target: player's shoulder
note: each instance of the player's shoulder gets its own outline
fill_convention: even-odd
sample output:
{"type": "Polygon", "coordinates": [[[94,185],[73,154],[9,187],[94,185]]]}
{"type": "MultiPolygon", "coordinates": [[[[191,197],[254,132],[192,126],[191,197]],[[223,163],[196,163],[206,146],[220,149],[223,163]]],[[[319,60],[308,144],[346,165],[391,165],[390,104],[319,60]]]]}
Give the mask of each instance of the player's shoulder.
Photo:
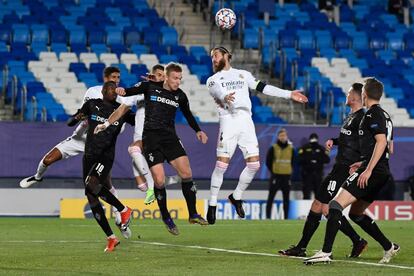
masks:
{"type": "Polygon", "coordinates": [[[208,87],[209,88],[213,87],[217,82],[219,78],[219,73],[221,72],[218,72],[208,78],[206,82],[206,84],[208,87]]]}
{"type": "Polygon", "coordinates": [[[87,89],[86,93],[101,92],[103,87],[102,85],[96,85],[98,86],[94,86],[87,89]]]}

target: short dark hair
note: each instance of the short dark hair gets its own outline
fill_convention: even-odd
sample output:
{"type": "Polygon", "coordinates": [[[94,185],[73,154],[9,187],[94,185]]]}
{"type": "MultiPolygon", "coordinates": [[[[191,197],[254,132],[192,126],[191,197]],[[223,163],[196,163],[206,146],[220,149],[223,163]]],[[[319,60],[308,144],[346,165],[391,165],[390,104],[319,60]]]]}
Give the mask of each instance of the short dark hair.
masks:
{"type": "Polygon", "coordinates": [[[182,68],[178,63],[170,62],[170,64],[169,62],[165,68],[166,75],[169,75],[171,71],[178,72],[182,72],[182,68]]]}
{"type": "Polygon", "coordinates": [[[160,64],[157,64],[153,66],[151,70],[151,73],[153,73],[157,70],[165,71],[163,70],[165,70],[164,66],[160,64]]]}
{"type": "Polygon", "coordinates": [[[358,82],[354,83],[353,83],[351,87],[353,92],[354,93],[358,95],[360,97],[361,97],[363,84],[361,83],[356,83],[358,82]]]}
{"type": "Polygon", "coordinates": [[[102,89],[102,93],[105,94],[106,94],[108,89],[111,87],[116,88],[117,86],[117,84],[113,81],[108,81],[104,83],[102,89]]]}
{"type": "Polygon", "coordinates": [[[120,73],[120,69],[116,67],[112,66],[107,67],[105,68],[103,73],[104,75],[104,77],[108,78],[112,73],[117,72],[115,73],[120,73]]]}
{"type": "Polygon", "coordinates": [[[380,81],[373,77],[366,79],[363,88],[368,98],[378,101],[380,100],[383,94],[384,87],[382,83],[380,81]]]}

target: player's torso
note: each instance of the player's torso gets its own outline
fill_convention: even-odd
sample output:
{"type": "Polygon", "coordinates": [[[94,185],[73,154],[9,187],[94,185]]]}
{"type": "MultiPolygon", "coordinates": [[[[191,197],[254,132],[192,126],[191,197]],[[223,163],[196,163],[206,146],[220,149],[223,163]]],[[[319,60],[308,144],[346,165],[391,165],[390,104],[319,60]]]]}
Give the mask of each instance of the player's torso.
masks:
{"type": "Polygon", "coordinates": [[[157,130],[161,129],[168,130],[174,130],[174,125],[176,112],[180,105],[180,103],[185,95],[181,90],[173,91],[169,91],[160,87],[150,85],[148,90],[145,94],[145,117],[144,130],[157,130]]]}
{"type": "Polygon", "coordinates": [[[360,123],[364,113],[362,109],[358,111],[350,114],[349,114],[345,120],[341,128],[339,137],[338,146],[338,153],[336,158],[336,162],[342,164],[351,164],[359,160],[360,156],[359,136],[358,132],[360,123]]]}
{"type": "Polygon", "coordinates": [[[246,76],[245,77],[244,71],[242,71],[233,68],[227,71],[221,71],[213,76],[213,81],[218,84],[222,93],[227,94],[234,92],[234,101],[231,105],[227,105],[223,108],[219,108],[220,115],[224,115],[230,113],[234,113],[238,110],[247,111],[250,115],[251,111],[251,103],[249,95],[249,89],[246,76]]]}
{"type": "Polygon", "coordinates": [[[102,124],[107,121],[109,117],[116,109],[120,105],[117,103],[111,104],[104,101],[100,99],[96,99],[89,102],[89,106],[90,114],[88,117],[88,123],[89,127],[85,150],[85,153],[92,153],[96,154],[103,150],[112,150],[115,146],[116,139],[121,129],[124,122],[124,118],[123,117],[109,126],[107,129],[97,134],[93,133],[95,128],[98,124],[102,124]]]}
{"type": "MultiPolygon", "coordinates": [[[[385,123],[386,127],[386,137],[388,142],[392,134],[392,123],[389,115],[378,105],[377,105],[366,112],[361,121],[359,128],[359,141],[361,152],[361,157],[365,162],[363,163],[367,164],[373,154],[376,142],[375,135],[371,131],[374,123],[379,125],[385,123]],[[369,119],[373,118],[379,118],[377,122],[373,122],[369,119]],[[387,126],[391,126],[390,128],[387,126]]],[[[380,159],[377,164],[377,166],[383,164],[388,164],[389,154],[388,145],[384,151],[380,159]]]]}

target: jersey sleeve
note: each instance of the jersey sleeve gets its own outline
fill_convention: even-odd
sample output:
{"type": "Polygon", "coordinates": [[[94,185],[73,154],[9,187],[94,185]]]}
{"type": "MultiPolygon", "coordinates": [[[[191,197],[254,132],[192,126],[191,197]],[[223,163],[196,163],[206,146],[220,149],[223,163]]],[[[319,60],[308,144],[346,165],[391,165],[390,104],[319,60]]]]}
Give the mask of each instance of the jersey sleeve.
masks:
{"type": "Polygon", "coordinates": [[[258,84],[259,86],[260,81],[255,78],[250,72],[246,71],[244,71],[244,75],[249,88],[252,89],[257,90],[258,84]]]}
{"type": "Polygon", "coordinates": [[[135,116],[136,114],[130,110],[128,110],[126,114],[123,116],[125,116],[124,119],[125,117],[125,122],[131,125],[132,126],[136,125],[135,124],[135,116]]]}
{"type": "Polygon", "coordinates": [[[149,86],[149,82],[145,81],[144,82],[140,82],[136,84],[132,87],[129,88],[125,88],[125,93],[126,91],[125,97],[131,96],[139,94],[143,94],[147,91],[149,86]]]}
{"type": "Polygon", "coordinates": [[[378,112],[370,112],[372,113],[366,115],[369,119],[367,123],[368,123],[368,128],[369,130],[374,136],[378,134],[383,134],[387,135],[387,130],[386,121],[384,117],[378,112]]]}
{"type": "Polygon", "coordinates": [[[201,131],[200,127],[199,126],[190,109],[189,102],[187,97],[185,93],[182,93],[183,96],[179,104],[180,104],[180,108],[183,114],[191,128],[196,132],[201,131]]]}
{"type": "Polygon", "coordinates": [[[220,101],[224,101],[224,97],[227,95],[224,93],[223,93],[218,83],[214,81],[215,80],[211,77],[207,80],[207,84],[209,93],[214,99],[218,99],[220,101]]]}
{"type": "Polygon", "coordinates": [[[84,115],[90,115],[90,109],[91,101],[93,100],[87,100],[82,106],[79,111],[78,113],[80,113],[84,115]]]}

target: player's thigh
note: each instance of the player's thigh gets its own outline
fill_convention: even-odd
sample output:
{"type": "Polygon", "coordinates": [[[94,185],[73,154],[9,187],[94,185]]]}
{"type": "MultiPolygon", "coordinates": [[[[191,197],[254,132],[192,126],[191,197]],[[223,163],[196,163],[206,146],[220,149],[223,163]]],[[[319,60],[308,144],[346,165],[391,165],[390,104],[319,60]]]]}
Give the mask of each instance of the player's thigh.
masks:
{"type": "Polygon", "coordinates": [[[183,145],[181,141],[178,137],[171,137],[163,141],[161,146],[161,150],[165,156],[167,161],[171,163],[175,160],[181,157],[187,157],[187,155],[183,145]]]}
{"type": "Polygon", "coordinates": [[[135,118],[134,136],[134,141],[142,140],[144,123],[145,117],[145,109],[143,108],[139,109],[138,108],[135,118]]]}
{"type": "Polygon", "coordinates": [[[338,193],[334,198],[333,200],[337,201],[344,209],[356,201],[357,201],[357,198],[347,190],[341,187],[338,193]]]}
{"type": "Polygon", "coordinates": [[[159,135],[147,134],[149,135],[144,135],[143,140],[143,153],[149,167],[150,168],[155,165],[164,163],[165,159],[165,157],[162,151],[162,149],[159,135]]]}
{"type": "Polygon", "coordinates": [[[245,119],[243,118],[240,123],[240,127],[241,131],[239,135],[238,143],[239,147],[242,152],[245,159],[247,159],[253,157],[258,157],[259,155],[259,146],[255,130],[255,127],[250,117],[245,119]]]}
{"type": "Polygon", "coordinates": [[[183,179],[190,178],[192,177],[192,173],[189,160],[187,156],[181,156],[171,161],[170,163],[174,168],[177,172],[179,176],[183,179]]]}
{"type": "Polygon", "coordinates": [[[84,140],[72,137],[68,137],[68,138],[62,141],[54,147],[60,152],[63,159],[68,159],[68,158],[76,156],[84,152],[85,145],[85,141],[84,140]]]}
{"type": "Polygon", "coordinates": [[[233,123],[234,119],[227,115],[226,118],[220,118],[220,126],[218,138],[217,145],[216,153],[218,157],[222,157],[231,159],[234,153],[238,143],[238,137],[239,133],[238,126],[233,123]]]}
{"type": "Polygon", "coordinates": [[[63,156],[61,152],[58,148],[55,147],[49,151],[43,158],[42,160],[44,165],[49,166],[55,162],[60,160],[64,157],[63,156]]]}
{"type": "Polygon", "coordinates": [[[342,184],[347,178],[349,175],[349,170],[348,166],[344,165],[340,165],[336,164],[333,168],[331,172],[324,178],[316,193],[315,198],[319,201],[324,204],[328,204],[333,198],[337,193],[342,184]]]}
{"type": "Polygon", "coordinates": [[[92,176],[97,178],[98,180],[99,178],[99,183],[103,183],[103,182],[107,181],[107,178],[110,174],[113,162],[113,159],[109,158],[102,157],[94,158],[95,157],[90,158],[86,157],[85,159],[84,157],[84,163],[86,168],[84,168],[84,175],[85,183],[86,185],[88,181],[88,178],[92,176]],[[86,173],[86,178],[85,176],[86,173]]]}

